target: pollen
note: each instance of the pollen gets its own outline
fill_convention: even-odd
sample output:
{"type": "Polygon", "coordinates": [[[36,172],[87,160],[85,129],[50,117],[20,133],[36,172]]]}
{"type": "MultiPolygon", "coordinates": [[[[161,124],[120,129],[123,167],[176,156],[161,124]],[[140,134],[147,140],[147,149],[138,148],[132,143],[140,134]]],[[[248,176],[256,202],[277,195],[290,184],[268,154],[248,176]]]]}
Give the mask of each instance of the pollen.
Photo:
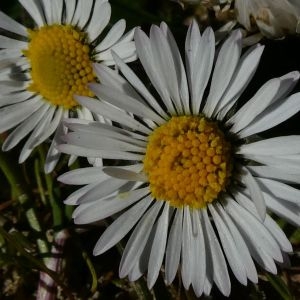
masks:
{"type": "Polygon", "coordinates": [[[95,76],[92,69],[91,50],[87,43],[85,34],[81,32],[74,27],[69,25],[52,25],[48,26],[44,26],[36,30],[29,30],[29,41],[28,49],[22,51],[30,63],[31,71],[31,81],[27,89],[30,91],[40,94],[45,100],[56,106],[61,106],[66,109],[70,109],[78,105],[73,97],[75,93],[84,96],[93,96],[92,92],[87,88],[87,83],[91,82],[95,80],[95,76]]]}
{"type": "Polygon", "coordinates": [[[155,129],[149,137],[145,156],[143,161],[144,167],[144,171],[148,177],[151,192],[152,196],[158,200],[168,201],[174,207],[181,207],[187,205],[193,208],[202,208],[217,199],[220,193],[225,190],[229,183],[232,171],[232,162],[231,145],[226,139],[224,134],[219,128],[217,123],[209,120],[202,116],[177,116],[171,118],[168,122],[155,129]]]}

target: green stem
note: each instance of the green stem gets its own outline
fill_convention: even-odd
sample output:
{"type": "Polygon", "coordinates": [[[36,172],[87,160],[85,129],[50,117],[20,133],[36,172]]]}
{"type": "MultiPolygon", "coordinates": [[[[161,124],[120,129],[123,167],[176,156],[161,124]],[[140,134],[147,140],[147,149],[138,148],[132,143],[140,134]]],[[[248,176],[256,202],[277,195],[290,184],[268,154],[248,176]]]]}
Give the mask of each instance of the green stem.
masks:
{"type": "Polygon", "coordinates": [[[37,183],[38,188],[42,203],[45,205],[46,205],[46,199],[45,192],[43,187],[42,180],[40,174],[40,166],[39,161],[37,158],[34,163],[34,170],[37,183]]]}
{"type": "MultiPolygon", "coordinates": [[[[47,187],[49,198],[50,204],[52,209],[53,223],[53,227],[57,229],[58,230],[62,228],[63,222],[63,214],[60,203],[59,203],[54,195],[53,190],[53,180],[51,175],[47,174],[45,174],[46,187],[47,187]]],[[[46,154],[43,145],[42,145],[38,147],[38,148],[40,159],[42,163],[43,167],[45,163],[45,158],[46,154]]]]}
{"type": "MultiPolygon", "coordinates": [[[[41,233],[42,229],[36,213],[33,207],[28,208],[30,200],[29,194],[23,183],[21,179],[21,174],[19,166],[11,160],[9,156],[1,151],[0,152],[0,167],[11,186],[12,190],[12,194],[16,197],[19,202],[26,210],[25,214],[28,222],[31,228],[35,230],[36,232],[41,233]]],[[[37,242],[40,253],[43,254],[48,253],[49,250],[47,241],[43,239],[38,239],[38,242],[37,242]]]]}
{"type": "Polygon", "coordinates": [[[96,292],[98,283],[97,280],[97,276],[96,271],[90,258],[86,252],[87,251],[83,251],[82,254],[82,256],[86,263],[87,267],[88,267],[92,277],[92,282],[91,289],[90,289],[93,294],[96,292]]]}
{"type": "Polygon", "coordinates": [[[66,286],[63,281],[59,278],[57,274],[42,263],[25,250],[23,246],[18,243],[14,238],[1,227],[0,228],[0,235],[12,246],[21,253],[21,255],[29,260],[35,267],[37,269],[49,275],[56,283],[57,284],[62,287],[63,291],[68,298],[68,299],[72,299],[74,300],[74,298],[71,292],[66,286]]]}
{"type": "Polygon", "coordinates": [[[14,196],[22,199],[18,199],[19,201],[21,200],[23,205],[23,203],[27,200],[24,196],[26,194],[23,190],[21,183],[20,172],[19,168],[10,160],[8,155],[7,155],[1,151],[0,152],[0,167],[8,181],[11,187],[13,196],[14,196]]]}

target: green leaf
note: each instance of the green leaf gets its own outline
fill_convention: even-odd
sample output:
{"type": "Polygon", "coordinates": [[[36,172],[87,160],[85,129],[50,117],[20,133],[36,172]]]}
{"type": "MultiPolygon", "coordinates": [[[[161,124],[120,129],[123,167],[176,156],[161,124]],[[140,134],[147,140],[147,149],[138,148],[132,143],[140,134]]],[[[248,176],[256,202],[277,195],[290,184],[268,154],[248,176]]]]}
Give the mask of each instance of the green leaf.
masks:
{"type": "Polygon", "coordinates": [[[292,244],[296,244],[294,245],[300,244],[300,231],[299,229],[295,229],[295,230],[291,235],[290,240],[292,244]]]}
{"type": "Polygon", "coordinates": [[[285,282],[284,282],[280,276],[271,274],[266,274],[266,276],[268,280],[273,287],[284,300],[292,300],[294,299],[290,292],[288,287],[285,282]]]}
{"type": "Polygon", "coordinates": [[[10,234],[12,238],[13,238],[16,243],[20,243],[18,244],[23,247],[25,250],[30,252],[34,251],[34,248],[30,241],[21,233],[17,231],[11,231],[10,234]]]}
{"type": "Polygon", "coordinates": [[[98,282],[97,275],[95,269],[91,260],[86,252],[83,252],[82,254],[84,261],[85,261],[88,268],[92,277],[92,281],[91,292],[94,294],[97,289],[98,282]]]}

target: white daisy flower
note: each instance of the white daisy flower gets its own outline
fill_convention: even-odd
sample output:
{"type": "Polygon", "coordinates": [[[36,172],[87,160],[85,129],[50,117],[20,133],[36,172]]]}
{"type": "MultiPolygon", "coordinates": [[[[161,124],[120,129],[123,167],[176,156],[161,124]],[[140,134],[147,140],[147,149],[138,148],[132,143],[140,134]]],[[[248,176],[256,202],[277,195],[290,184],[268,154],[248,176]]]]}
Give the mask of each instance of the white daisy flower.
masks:
{"type": "Polygon", "coordinates": [[[113,159],[113,166],[81,168],[60,176],[59,180],[67,184],[85,185],[66,198],[65,204],[78,205],[73,214],[76,224],[88,224],[114,215],[115,220],[105,231],[95,246],[94,254],[99,255],[112,247],[132,231],[123,254],[119,270],[120,276],[135,280],[148,270],[147,279],[149,288],[153,287],[164,260],[165,281],[170,285],[179,269],[183,284],[186,289],[192,286],[197,296],[209,294],[214,282],[224,295],[229,295],[231,288],[228,266],[239,281],[246,286],[248,279],[255,283],[258,279],[254,261],[271,273],[277,273],[275,262],[284,262],[287,253],[292,251],[292,246],[280,228],[267,212],[274,213],[296,225],[300,226],[300,192],[286,183],[300,183],[300,136],[285,136],[253,141],[251,137],[284,121],[300,110],[300,93],[287,97],[299,78],[299,72],[292,72],[282,77],[273,79],[264,84],[250,100],[229,117],[230,112],[256,71],[263,49],[260,45],[253,47],[241,56],[242,37],[240,31],[234,31],[221,47],[212,72],[215,55],[215,40],[213,31],[208,27],[201,36],[197,23],[193,22],[188,31],[185,46],[186,64],[185,68],[173,36],[165,24],[152,26],[149,39],[139,28],[134,32],[138,56],[155,90],[152,94],[126,64],[114,53],[115,61],[123,76],[114,73],[103,65],[95,64],[96,75],[106,79],[99,84],[90,84],[90,88],[101,101],[96,101],[83,96],[76,97],[77,101],[95,113],[101,113],[116,123],[109,125],[93,122],[86,124],[66,124],[71,131],[65,137],[66,143],[58,146],[62,152],[77,155],[113,159]]]}
{"type": "Polygon", "coordinates": [[[105,36],[100,35],[108,24],[111,16],[111,6],[107,0],[51,0],[18,0],[32,18],[35,24],[35,28],[29,29],[18,23],[0,11],[0,28],[19,36],[15,38],[0,35],[0,85],[0,133],[16,127],[8,137],[2,147],[5,152],[18,144],[26,135],[30,134],[20,154],[19,163],[25,162],[33,149],[55,133],[53,140],[46,159],[45,169],[47,173],[53,170],[59,158],[59,153],[55,147],[65,129],[61,122],[63,118],[76,115],[78,118],[95,119],[89,110],[81,107],[73,98],[74,94],[93,96],[85,84],[96,80],[91,64],[96,61],[106,65],[115,65],[111,53],[112,49],[127,62],[137,59],[133,39],[134,29],[124,35],[126,25],[123,19],[114,24],[105,36]]]}
{"type": "Polygon", "coordinates": [[[261,34],[269,38],[280,38],[285,36],[288,34],[300,33],[300,2],[296,0],[235,0],[235,7],[238,22],[244,26],[248,31],[252,31],[258,28],[261,34]]]}

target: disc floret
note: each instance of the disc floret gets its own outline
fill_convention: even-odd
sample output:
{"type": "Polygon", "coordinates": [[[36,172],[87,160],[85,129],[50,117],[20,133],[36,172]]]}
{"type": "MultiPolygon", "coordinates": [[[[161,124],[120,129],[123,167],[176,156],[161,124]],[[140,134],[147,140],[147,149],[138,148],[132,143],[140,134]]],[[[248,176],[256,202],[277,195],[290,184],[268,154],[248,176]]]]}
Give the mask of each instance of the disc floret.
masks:
{"type": "Polygon", "coordinates": [[[187,205],[193,208],[201,208],[218,198],[219,194],[225,190],[230,179],[232,168],[231,145],[226,139],[223,132],[219,128],[217,123],[209,120],[202,116],[177,116],[171,118],[168,122],[155,129],[149,138],[144,161],[144,170],[148,177],[152,196],[159,200],[169,201],[172,206],[177,207],[181,207],[187,205]]]}
{"type": "Polygon", "coordinates": [[[47,25],[35,30],[29,30],[29,37],[30,41],[28,47],[24,52],[25,57],[29,60],[31,69],[31,82],[27,90],[38,93],[53,105],[58,106],[63,106],[66,110],[78,105],[73,98],[73,94],[79,94],[85,96],[94,96],[87,87],[87,83],[94,81],[95,77],[92,69],[91,50],[89,46],[86,42],[85,34],[78,30],[74,27],[69,25],[47,25]]]}

